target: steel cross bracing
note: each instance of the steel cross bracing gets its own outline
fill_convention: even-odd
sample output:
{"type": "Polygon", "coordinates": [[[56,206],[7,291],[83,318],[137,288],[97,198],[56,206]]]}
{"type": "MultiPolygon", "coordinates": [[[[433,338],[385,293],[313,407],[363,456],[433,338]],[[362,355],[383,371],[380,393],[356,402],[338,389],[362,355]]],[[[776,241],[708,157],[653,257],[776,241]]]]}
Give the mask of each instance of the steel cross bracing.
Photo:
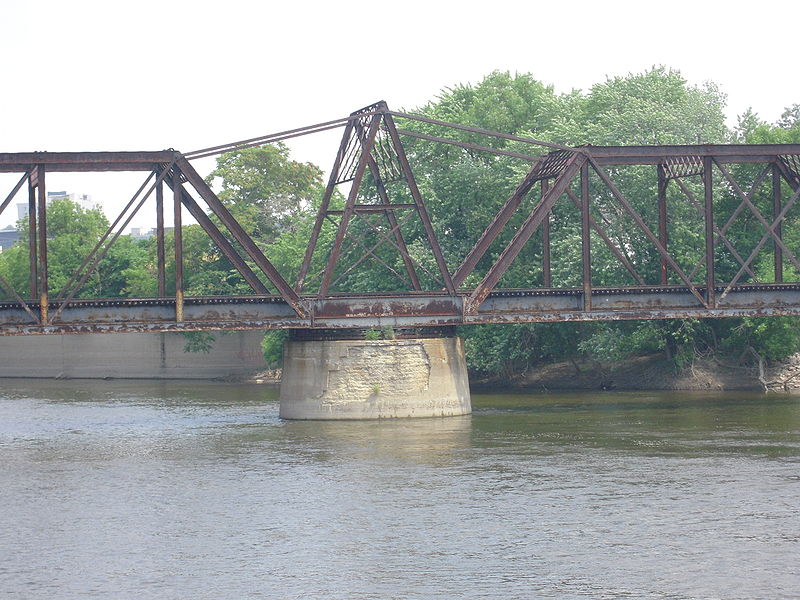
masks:
{"type": "Polygon", "coordinates": [[[224,330],[275,328],[319,328],[410,327],[489,323],[789,315],[800,315],[800,265],[796,234],[785,237],[786,224],[800,225],[800,145],[567,146],[392,111],[382,101],[339,119],[184,154],[171,150],[154,152],[0,153],[0,173],[20,174],[0,205],[0,213],[22,195],[28,204],[27,230],[28,282],[24,290],[0,276],[0,335],[99,332],[224,330]],[[189,162],[194,159],[324,131],[342,127],[343,135],[296,273],[281,272],[270,260],[270,247],[253,239],[189,162]],[[56,290],[48,279],[47,173],[133,170],[144,175],[142,184],[64,287],[56,290]],[[452,145],[471,156],[482,153],[519,161],[527,169],[503,204],[493,197],[494,215],[460,256],[450,246],[454,236],[437,222],[435,199],[416,178],[429,178],[418,144],[452,145]],[[81,289],[142,206],[155,211],[157,298],[84,298],[81,289]],[[184,251],[180,227],[184,209],[193,217],[253,292],[243,296],[189,296],[184,289],[184,251]],[[389,274],[392,288],[355,292],[351,288],[368,265],[389,274]],[[172,204],[173,248],[166,248],[165,202],[172,204]],[[605,284],[612,270],[630,282],[622,286],[605,284]],[[503,286],[513,272],[514,289],[503,286]]]}

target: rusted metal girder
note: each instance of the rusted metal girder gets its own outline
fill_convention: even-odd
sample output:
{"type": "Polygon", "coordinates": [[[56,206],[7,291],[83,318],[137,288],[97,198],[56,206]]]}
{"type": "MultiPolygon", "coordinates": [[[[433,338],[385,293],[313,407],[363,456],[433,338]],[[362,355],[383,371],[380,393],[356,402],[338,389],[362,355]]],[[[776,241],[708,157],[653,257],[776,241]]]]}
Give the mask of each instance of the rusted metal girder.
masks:
{"type": "MultiPolygon", "coordinates": [[[[551,211],[554,204],[570,184],[575,174],[579,172],[586,160],[586,156],[575,152],[568,160],[552,185],[543,196],[540,202],[525,221],[509,244],[501,253],[486,275],[471,294],[465,310],[473,315],[478,309],[480,305],[495,287],[535,231],[551,211]]],[[[525,177],[530,180],[540,167],[540,163],[536,163],[525,177]]]]}
{"type": "Polygon", "coordinates": [[[697,145],[633,146],[583,146],[579,148],[591,155],[595,163],[600,166],[619,165],[656,165],[663,164],[674,158],[695,157],[711,157],[721,164],[740,163],[754,164],[774,162],[776,155],[800,155],[800,144],[733,145],[702,144],[697,145]]]}
{"type": "Polygon", "coordinates": [[[305,313],[305,309],[298,295],[267,258],[255,242],[216,196],[207,183],[203,180],[186,159],[181,157],[176,162],[176,166],[207,204],[211,210],[220,220],[253,261],[286,300],[301,317],[305,313]]]}
{"type": "MultiPolygon", "coordinates": [[[[800,316],[800,285],[777,284],[737,285],[713,310],[698,302],[691,290],[682,286],[638,286],[618,288],[592,287],[592,310],[584,311],[584,294],[581,288],[554,290],[507,290],[490,294],[476,313],[464,313],[465,295],[450,296],[443,292],[396,296],[380,295],[346,295],[323,299],[309,298],[307,315],[301,318],[284,299],[274,296],[184,297],[183,321],[175,321],[176,300],[172,298],[90,300],[77,298],[63,311],[61,321],[44,326],[13,302],[0,302],[0,335],[55,334],[117,332],[149,332],[263,329],[339,329],[385,327],[425,327],[507,323],[761,316],[800,316]]],[[[34,302],[31,307],[34,312],[41,308],[34,302]]]]}
{"type": "Polygon", "coordinates": [[[154,169],[156,165],[170,162],[174,157],[176,153],[172,150],[151,152],[44,152],[0,153],[0,172],[20,172],[28,170],[32,165],[43,165],[48,172],[137,171],[149,171],[154,169]]]}

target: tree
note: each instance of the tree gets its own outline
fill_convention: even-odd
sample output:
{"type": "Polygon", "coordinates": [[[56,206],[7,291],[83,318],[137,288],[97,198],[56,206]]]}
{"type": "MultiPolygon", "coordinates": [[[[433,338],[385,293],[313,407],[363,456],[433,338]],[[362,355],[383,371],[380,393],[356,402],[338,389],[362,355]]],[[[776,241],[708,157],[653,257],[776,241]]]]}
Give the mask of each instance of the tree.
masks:
{"type": "MultiPolygon", "coordinates": [[[[48,253],[48,290],[51,295],[60,293],[108,228],[108,222],[100,208],[87,209],[67,198],[56,198],[47,205],[48,253]]],[[[130,269],[142,260],[146,252],[145,247],[137,241],[124,236],[116,241],[78,292],[77,297],[113,297],[127,294],[126,270],[131,275],[130,269]]],[[[20,239],[13,247],[0,255],[0,272],[23,298],[29,296],[28,220],[22,220],[17,224],[21,232],[20,239]]]]}
{"type": "Polygon", "coordinates": [[[291,159],[287,147],[280,142],[272,145],[248,148],[225,153],[218,157],[216,167],[208,177],[210,183],[217,178],[221,179],[221,190],[218,196],[250,234],[263,243],[271,243],[282,234],[293,229],[297,219],[323,192],[322,171],[312,163],[301,163],[291,159]]]}

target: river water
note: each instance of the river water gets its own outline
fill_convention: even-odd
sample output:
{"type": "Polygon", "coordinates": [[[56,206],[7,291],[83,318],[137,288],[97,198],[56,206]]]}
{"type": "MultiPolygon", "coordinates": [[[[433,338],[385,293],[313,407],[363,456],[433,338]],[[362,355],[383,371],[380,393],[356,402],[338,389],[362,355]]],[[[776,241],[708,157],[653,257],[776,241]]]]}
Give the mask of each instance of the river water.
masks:
{"type": "Polygon", "coordinates": [[[370,422],[289,422],[278,419],[277,389],[268,386],[215,383],[1,380],[0,385],[0,598],[279,598],[284,599],[451,598],[800,598],[800,397],[770,394],[602,393],[527,395],[474,394],[474,414],[468,417],[370,422]]]}

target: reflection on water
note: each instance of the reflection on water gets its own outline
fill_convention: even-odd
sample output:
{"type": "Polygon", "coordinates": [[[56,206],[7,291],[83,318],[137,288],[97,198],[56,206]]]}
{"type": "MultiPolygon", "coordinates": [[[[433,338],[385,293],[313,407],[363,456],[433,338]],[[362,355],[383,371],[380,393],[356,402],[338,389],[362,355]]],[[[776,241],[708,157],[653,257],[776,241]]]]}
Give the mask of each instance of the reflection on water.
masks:
{"type": "Polygon", "coordinates": [[[473,416],[438,419],[344,422],[292,422],[279,420],[276,388],[224,383],[4,381],[0,397],[0,589],[10,598],[605,598],[797,598],[800,580],[800,399],[782,395],[628,393],[473,396],[473,416]]]}

